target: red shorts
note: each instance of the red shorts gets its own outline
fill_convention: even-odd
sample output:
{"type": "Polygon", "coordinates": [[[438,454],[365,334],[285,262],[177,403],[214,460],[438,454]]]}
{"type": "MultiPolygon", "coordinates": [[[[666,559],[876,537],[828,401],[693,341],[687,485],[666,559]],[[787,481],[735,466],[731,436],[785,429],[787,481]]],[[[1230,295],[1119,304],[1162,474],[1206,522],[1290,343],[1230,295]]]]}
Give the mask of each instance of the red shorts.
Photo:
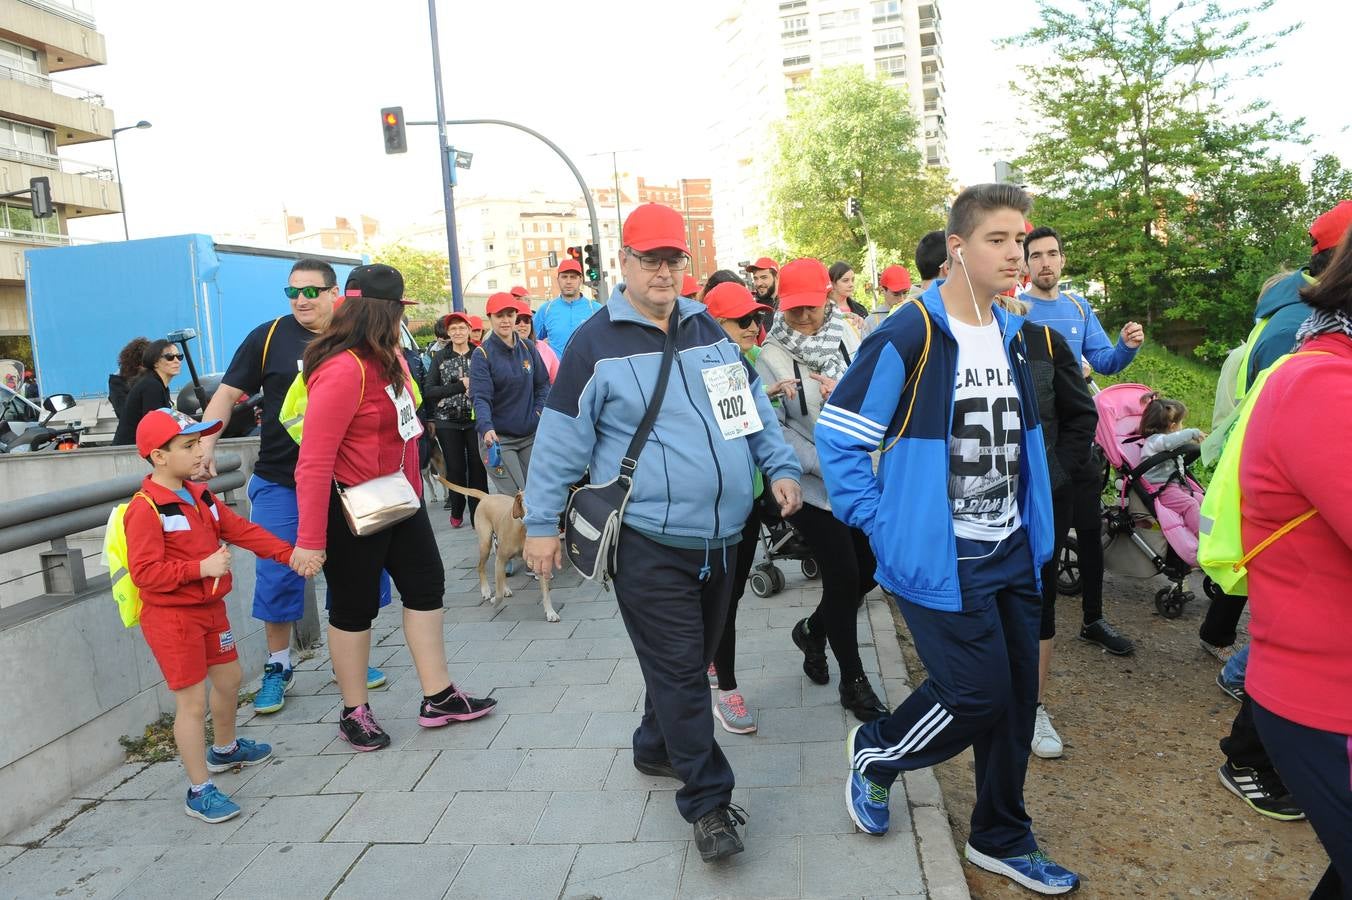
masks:
{"type": "Polygon", "coordinates": [[[142,632],[171,690],[176,691],[204,682],[209,667],[236,661],[238,657],[235,640],[223,601],[219,600],[205,606],[172,607],[145,605],[142,610],[140,624],[142,632]]]}

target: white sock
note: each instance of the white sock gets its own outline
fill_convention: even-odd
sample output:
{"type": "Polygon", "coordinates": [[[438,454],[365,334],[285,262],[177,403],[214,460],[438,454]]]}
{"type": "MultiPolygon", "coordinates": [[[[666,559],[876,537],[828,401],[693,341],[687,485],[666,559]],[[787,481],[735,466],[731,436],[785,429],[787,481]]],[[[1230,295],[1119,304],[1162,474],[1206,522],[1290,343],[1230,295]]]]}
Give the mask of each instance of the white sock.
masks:
{"type": "Polygon", "coordinates": [[[238,747],[237,741],[232,741],[229,745],[221,746],[212,745],[212,750],[219,755],[228,755],[234,753],[238,747]]]}
{"type": "Polygon", "coordinates": [[[205,789],[213,784],[212,780],[208,779],[207,781],[199,785],[190,785],[192,793],[195,795],[200,795],[205,789]]]}
{"type": "Polygon", "coordinates": [[[289,648],[271,653],[268,660],[269,665],[274,663],[282,665],[283,672],[292,668],[289,648]]]}

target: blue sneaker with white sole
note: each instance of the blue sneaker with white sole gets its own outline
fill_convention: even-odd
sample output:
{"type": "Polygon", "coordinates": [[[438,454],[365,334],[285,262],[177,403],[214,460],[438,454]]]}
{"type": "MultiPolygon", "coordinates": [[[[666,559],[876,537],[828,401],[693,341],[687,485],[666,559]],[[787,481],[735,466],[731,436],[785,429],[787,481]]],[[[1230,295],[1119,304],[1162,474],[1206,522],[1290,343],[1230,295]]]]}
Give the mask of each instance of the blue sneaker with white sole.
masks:
{"type": "Polygon", "coordinates": [[[1080,880],[1078,875],[1057,864],[1039,850],[1023,855],[1005,858],[996,858],[977,851],[968,843],[965,848],[965,856],[968,861],[983,869],[1003,876],[1026,888],[1038,893],[1050,895],[1070,893],[1079,887],[1080,880]]]}
{"type": "Polygon", "coordinates": [[[269,663],[265,665],[263,678],[254,700],[254,709],[256,714],[270,714],[281,710],[285,703],[285,695],[292,685],[294,678],[294,669],[285,668],[279,663],[269,663]]]}
{"type": "Polygon", "coordinates": [[[237,738],[235,750],[229,754],[220,754],[213,748],[208,748],[207,759],[207,767],[210,772],[218,773],[259,764],[268,761],[272,756],[272,749],[269,744],[256,742],[246,738],[237,738]]]}
{"type": "Polygon", "coordinates": [[[381,687],[386,683],[386,676],[383,671],[375,667],[368,666],[367,681],[367,689],[375,689],[381,687]]]}
{"type": "Polygon", "coordinates": [[[872,782],[854,764],[856,734],[861,726],[855,726],[846,738],[847,757],[850,761],[851,769],[846,785],[847,809],[852,820],[861,831],[874,835],[885,835],[890,826],[890,810],[889,806],[890,788],[872,782]]]}
{"type": "Polygon", "coordinates": [[[213,785],[209,785],[199,794],[194,795],[190,788],[188,792],[185,805],[185,814],[211,824],[223,822],[238,816],[242,809],[213,785]]]}

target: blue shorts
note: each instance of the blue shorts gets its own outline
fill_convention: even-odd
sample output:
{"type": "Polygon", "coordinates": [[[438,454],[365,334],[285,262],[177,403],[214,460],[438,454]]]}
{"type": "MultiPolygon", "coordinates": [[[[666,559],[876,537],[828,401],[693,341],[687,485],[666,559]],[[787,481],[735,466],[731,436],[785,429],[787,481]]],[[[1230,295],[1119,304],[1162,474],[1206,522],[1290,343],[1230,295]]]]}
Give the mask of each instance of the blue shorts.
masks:
{"type": "MultiPolygon", "coordinates": [[[[252,615],[265,622],[284,623],[299,622],[304,616],[305,580],[285,565],[259,557],[256,561],[256,576],[252,615]]],[[[268,481],[254,474],[247,483],[247,493],[251,506],[251,521],[265,528],[279,538],[294,545],[298,527],[298,509],[295,489],[268,481]]],[[[390,578],[383,572],[380,584],[380,608],[391,602],[390,578]]]]}

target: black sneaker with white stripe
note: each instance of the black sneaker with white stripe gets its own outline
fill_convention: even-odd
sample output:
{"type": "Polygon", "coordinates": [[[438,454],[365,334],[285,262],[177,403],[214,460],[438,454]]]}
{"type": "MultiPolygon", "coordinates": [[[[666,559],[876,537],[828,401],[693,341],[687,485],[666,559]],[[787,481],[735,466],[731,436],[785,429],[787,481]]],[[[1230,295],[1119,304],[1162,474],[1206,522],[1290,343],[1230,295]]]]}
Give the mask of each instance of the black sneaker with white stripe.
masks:
{"type": "Polygon", "coordinates": [[[1279,821],[1298,821],[1306,818],[1304,811],[1300,808],[1275,772],[1264,772],[1251,768],[1235,766],[1228,760],[1218,771],[1221,784],[1260,814],[1279,821]]]}

